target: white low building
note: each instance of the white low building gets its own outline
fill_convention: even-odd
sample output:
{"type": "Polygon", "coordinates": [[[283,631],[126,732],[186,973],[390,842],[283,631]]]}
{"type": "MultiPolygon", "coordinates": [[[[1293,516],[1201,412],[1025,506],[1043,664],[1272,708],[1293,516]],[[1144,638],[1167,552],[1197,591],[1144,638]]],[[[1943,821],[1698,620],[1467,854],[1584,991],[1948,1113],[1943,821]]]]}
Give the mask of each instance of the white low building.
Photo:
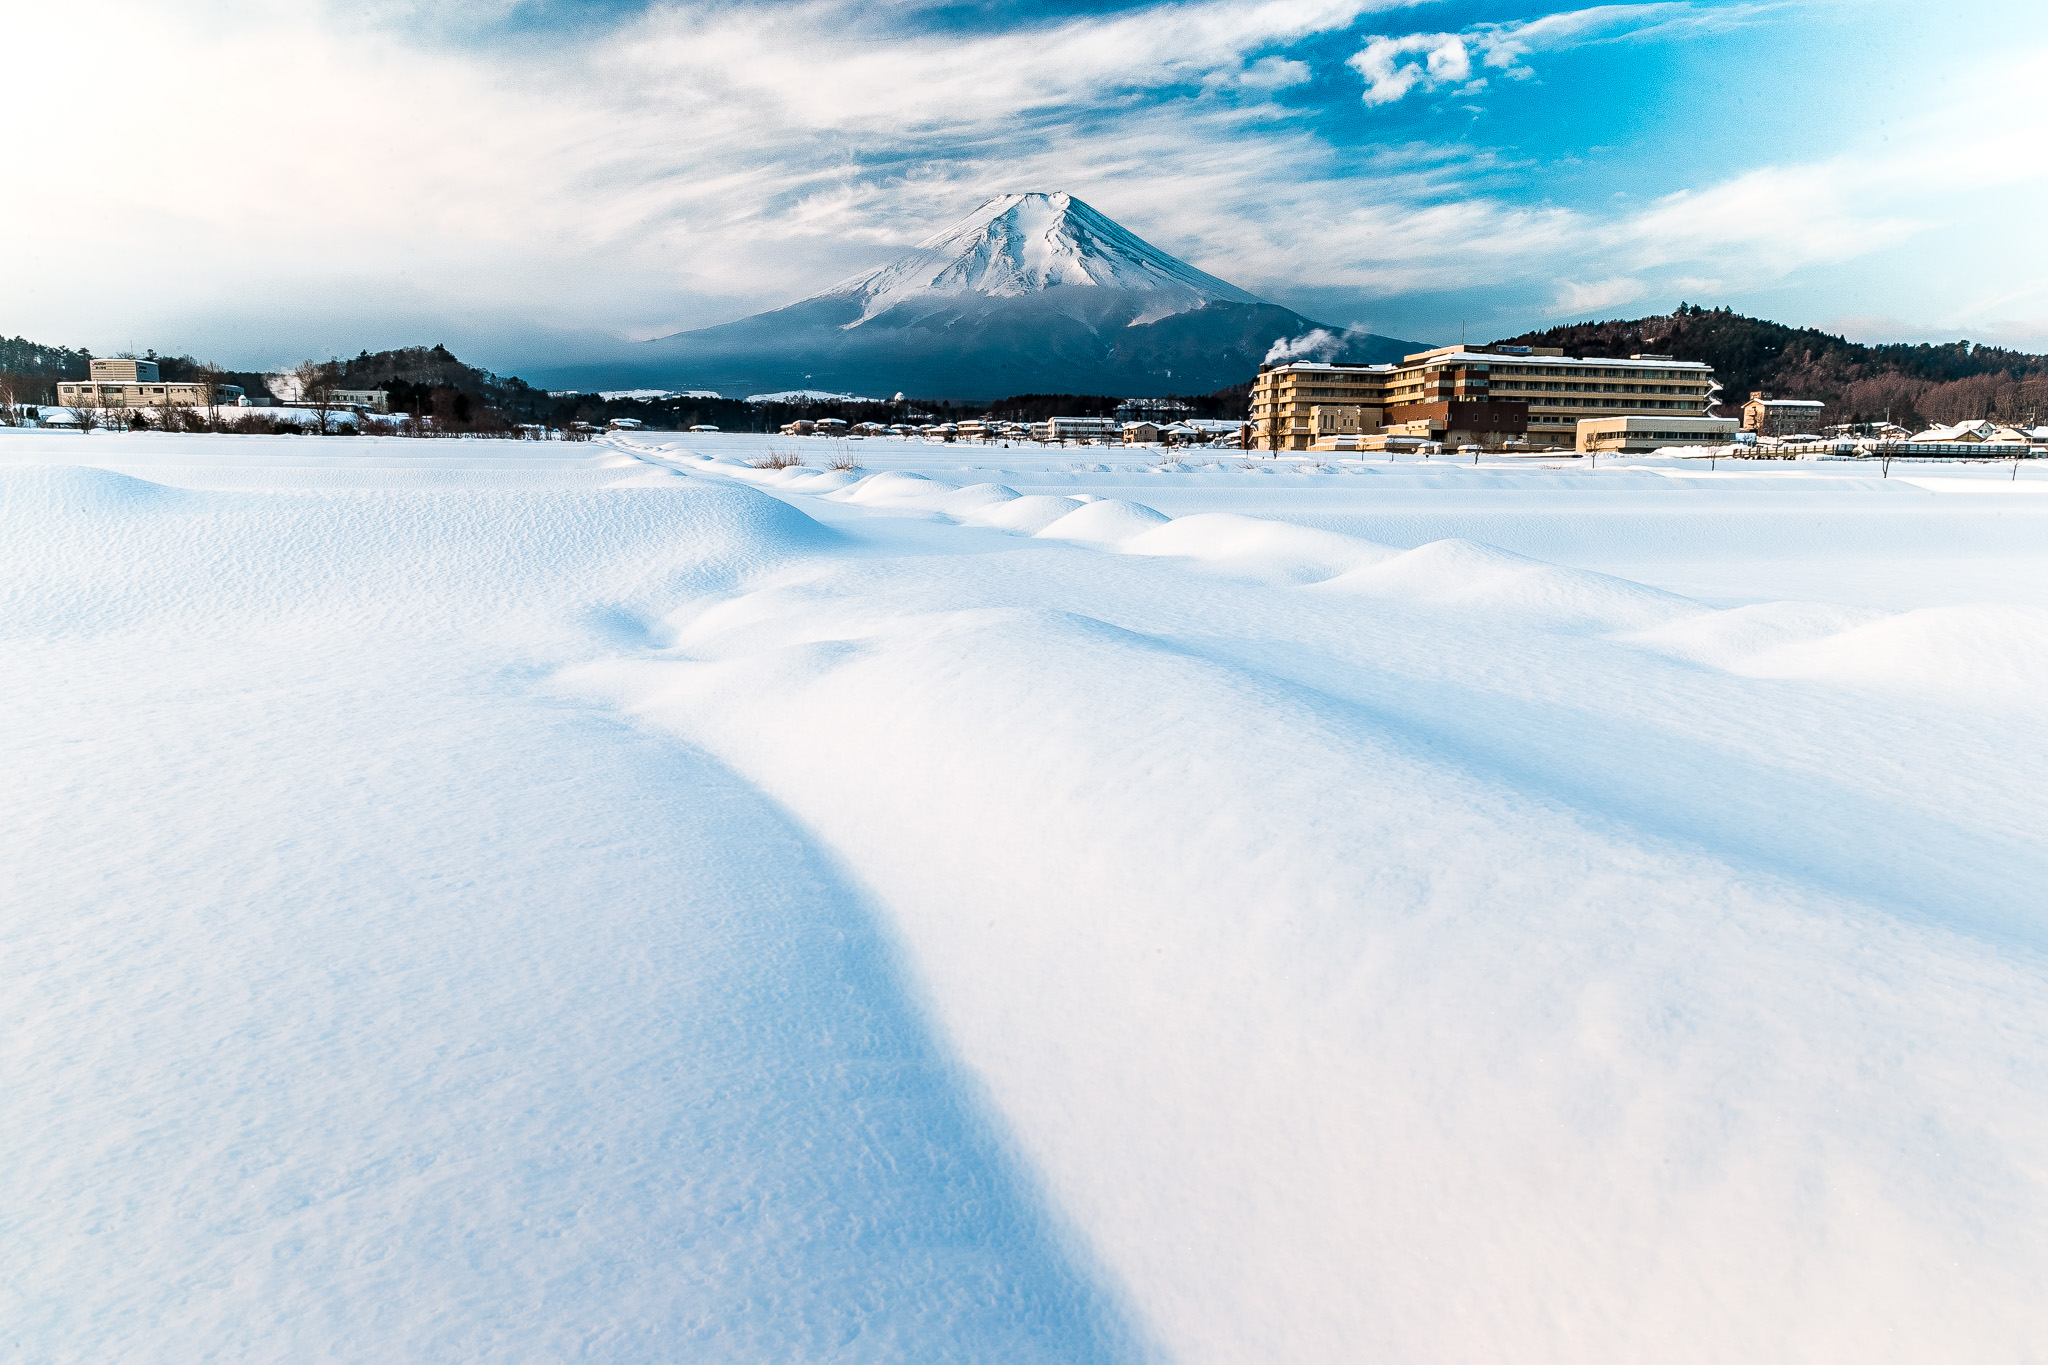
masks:
{"type": "Polygon", "coordinates": [[[1031,435],[1034,440],[1051,443],[1061,443],[1068,440],[1112,442],[1122,442],[1121,425],[1113,418],[1056,417],[1032,424],[1031,435]]]}
{"type": "Polygon", "coordinates": [[[1737,419],[1674,414],[1669,416],[1637,415],[1581,419],[1576,425],[1576,449],[1583,454],[1647,453],[1663,447],[1693,445],[1724,445],[1730,443],[1738,427],[1737,419]]]}

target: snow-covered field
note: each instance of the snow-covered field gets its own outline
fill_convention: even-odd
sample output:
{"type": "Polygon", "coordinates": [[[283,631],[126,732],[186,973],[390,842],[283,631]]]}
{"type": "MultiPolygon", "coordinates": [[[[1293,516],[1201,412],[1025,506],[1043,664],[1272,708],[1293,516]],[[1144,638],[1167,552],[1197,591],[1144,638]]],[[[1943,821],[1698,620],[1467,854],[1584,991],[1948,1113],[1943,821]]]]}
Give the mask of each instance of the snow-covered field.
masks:
{"type": "Polygon", "coordinates": [[[2048,851],[2040,834],[2048,782],[2048,467],[1606,464],[1157,466],[1150,454],[851,443],[863,471],[830,471],[823,441],[646,435],[582,445],[0,432],[8,856],[0,865],[7,1042],[0,1054],[0,1336],[20,1360],[469,1359],[1411,1361],[2033,1360],[2048,1337],[2048,851]],[[804,453],[811,469],[754,469],[770,449],[804,453]]]}

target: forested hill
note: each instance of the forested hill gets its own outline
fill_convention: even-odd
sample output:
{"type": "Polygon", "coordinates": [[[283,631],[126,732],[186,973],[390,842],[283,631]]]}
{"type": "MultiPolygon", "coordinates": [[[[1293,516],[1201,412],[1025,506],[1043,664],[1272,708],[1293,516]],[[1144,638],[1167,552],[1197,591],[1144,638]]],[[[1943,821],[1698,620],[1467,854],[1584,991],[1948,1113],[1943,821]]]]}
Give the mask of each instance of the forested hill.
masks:
{"type": "Polygon", "coordinates": [[[411,411],[438,390],[473,395],[485,406],[521,420],[531,420],[543,416],[551,405],[547,395],[515,377],[503,377],[461,361],[441,344],[363,353],[354,358],[337,362],[340,370],[340,387],[348,389],[379,389],[388,391],[393,412],[411,411]]]}
{"type": "Polygon", "coordinates": [[[1711,364],[1723,386],[1723,412],[1731,412],[1752,390],[1767,389],[1780,397],[1816,398],[1827,402],[1835,421],[1891,419],[1909,425],[1983,417],[2048,421],[2048,356],[1967,343],[1863,345],[1812,328],[1796,328],[1719,309],[1682,305],[1671,315],[1567,325],[1502,339],[1504,344],[1560,347],[1573,355],[1622,355],[1651,351],[1711,364]]]}
{"type": "Polygon", "coordinates": [[[64,347],[39,344],[20,337],[0,337],[0,372],[51,379],[81,379],[87,375],[89,352],[64,347]]]}

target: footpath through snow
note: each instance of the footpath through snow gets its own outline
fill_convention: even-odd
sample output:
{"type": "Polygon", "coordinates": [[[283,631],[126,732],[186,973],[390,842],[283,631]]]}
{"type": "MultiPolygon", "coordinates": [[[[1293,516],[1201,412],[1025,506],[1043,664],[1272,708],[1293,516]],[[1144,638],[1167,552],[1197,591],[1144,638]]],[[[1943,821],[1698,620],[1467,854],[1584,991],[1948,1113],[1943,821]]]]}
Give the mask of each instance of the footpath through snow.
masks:
{"type": "MultiPolygon", "coordinates": [[[[1704,604],[1666,590],[1453,538],[1408,547],[1225,511],[1168,518],[1142,500],[887,472],[779,470],[651,440],[473,471],[297,467],[271,492],[182,491],[89,470],[0,470],[8,543],[31,546],[3,604],[21,843],[7,961],[23,1027],[4,1080],[33,1101],[9,1127],[5,1224],[41,1253],[0,1290],[42,1357],[684,1355],[730,1359],[2027,1360],[2048,1329],[2048,1048],[2041,904],[2048,612],[2019,602],[1704,604]]],[[[190,485],[259,487],[269,473],[208,462],[250,446],[179,446],[190,485]]]]}

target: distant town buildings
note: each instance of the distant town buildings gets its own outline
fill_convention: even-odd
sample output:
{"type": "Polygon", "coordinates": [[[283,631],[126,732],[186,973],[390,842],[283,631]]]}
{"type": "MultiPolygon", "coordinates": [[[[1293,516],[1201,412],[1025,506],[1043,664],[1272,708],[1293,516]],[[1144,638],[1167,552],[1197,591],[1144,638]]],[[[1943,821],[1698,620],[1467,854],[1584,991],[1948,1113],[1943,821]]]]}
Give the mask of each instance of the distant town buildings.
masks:
{"type": "Polygon", "coordinates": [[[1743,405],[1741,423],[1743,430],[1754,432],[1759,436],[1796,437],[1818,433],[1822,427],[1825,404],[1817,400],[1788,399],[1774,398],[1768,390],[1752,391],[1748,401],[1743,405]]]}
{"type": "Polygon", "coordinates": [[[143,408],[240,403],[244,390],[234,385],[210,385],[196,381],[163,382],[156,362],[126,358],[90,359],[88,380],[60,382],[57,386],[58,404],[68,408],[143,408]]]}
{"type": "Polygon", "coordinates": [[[1631,415],[1703,416],[1715,387],[1710,365],[1642,353],[1625,359],[1566,357],[1560,349],[1491,346],[1439,348],[1407,356],[1400,363],[1375,365],[1301,361],[1262,365],[1251,395],[1252,446],[1267,451],[1323,449],[1386,449],[1385,437],[1447,444],[1576,446],[1578,423],[1586,418],[1631,415]]]}
{"type": "Polygon", "coordinates": [[[1988,418],[1930,428],[1905,438],[1915,443],[1978,444],[2022,445],[2038,442],[2048,435],[2048,429],[2034,429],[1997,423],[1988,418]]]}
{"type": "Polygon", "coordinates": [[[1122,423],[1122,440],[1127,444],[1174,446],[1212,443],[1225,436],[1236,437],[1242,429],[1241,422],[1188,419],[1179,421],[1139,421],[1122,423]]]}
{"type": "MultiPolygon", "coordinates": [[[[991,417],[965,419],[956,423],[847,423],[837,418],[803,418],[780,425],[781,434],[873,438],[900,437],[950,442],[1007,443],[1032,441],[1050,444],[1208,445],[1225,442],[1237,447],[1247,426],[1241,419],[1197,419],[1120,421],[1112,417],[1057,416],[1032,423],[991,417]]],[[[1186,404],[1168,404],[1170,410],[1186,412],[1186,404]]],[[[1131,406],[1141,406],[1145,400],[1133,400],[1131,406]]]]}
{"type": "Polygon", "coordinates": [[[1121,439],[1127,444],[1166,444],[1172,441],[1175,434],[1184,432],[1192,436],[1192,428],[1183,428],[1171,421],[1135,420],[1121,423],[1121,439]]]}

